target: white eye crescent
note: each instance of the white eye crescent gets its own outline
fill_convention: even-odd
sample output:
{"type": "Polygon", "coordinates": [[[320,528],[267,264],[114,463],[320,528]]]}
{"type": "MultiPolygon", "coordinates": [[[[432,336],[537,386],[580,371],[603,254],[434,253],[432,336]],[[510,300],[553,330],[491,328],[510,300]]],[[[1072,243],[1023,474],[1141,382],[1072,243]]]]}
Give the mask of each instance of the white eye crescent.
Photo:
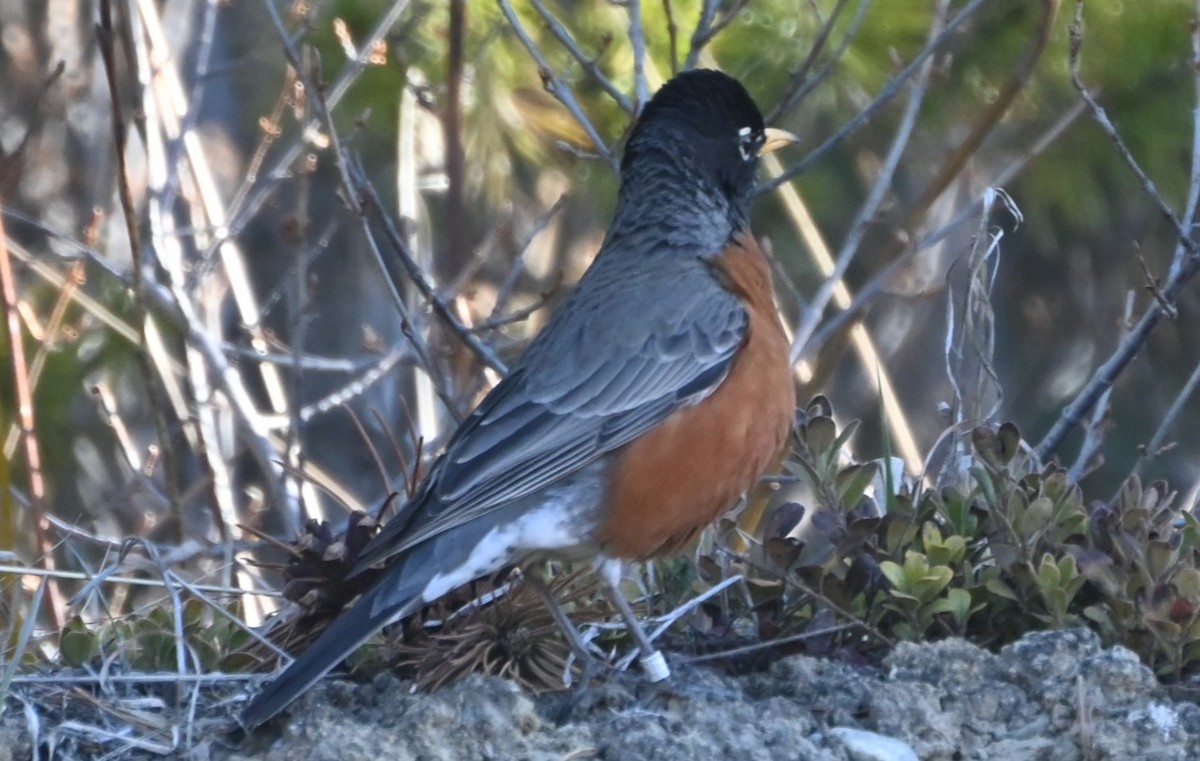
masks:
{"type": "Polygon", "coordinates": [[[744,161],[752,161],[757,155],[758,149],[762,141],[762,133],[757,133],[749,126],[741,128],[738,132],[738,146],[740,154],[744,161]]]}

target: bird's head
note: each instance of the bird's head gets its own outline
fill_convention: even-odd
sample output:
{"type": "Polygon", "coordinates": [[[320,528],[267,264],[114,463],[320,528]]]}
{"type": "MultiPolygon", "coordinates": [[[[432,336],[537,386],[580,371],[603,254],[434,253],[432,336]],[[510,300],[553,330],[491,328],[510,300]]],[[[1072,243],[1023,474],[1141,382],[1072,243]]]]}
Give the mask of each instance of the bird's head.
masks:
{"type": "Polygon", "coordinates": [[[759,156],[797,139],[789,133],[765,127],[761,112],[743,86],[736,80],[722,72],[700,69],[679,74],[663,86],[644,107],[629,139],[621,166],[623,178],[658,174],[694,183],[722,195],[735,214],[744,215],[750,199],[759,156]]]}

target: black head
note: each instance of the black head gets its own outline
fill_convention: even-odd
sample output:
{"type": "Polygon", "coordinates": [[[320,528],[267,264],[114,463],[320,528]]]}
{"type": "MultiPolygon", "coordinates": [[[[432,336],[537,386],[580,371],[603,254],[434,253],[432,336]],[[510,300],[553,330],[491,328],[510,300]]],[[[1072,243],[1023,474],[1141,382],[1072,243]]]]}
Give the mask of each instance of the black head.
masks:
{"type": "Polygon", "coordinates": [[[622,163],[622,174],[639,173],[647,169],[646,164],[662,164],[665,171],[681,171],[708,184],[736,206],[744,207],[753,184],[758,155],[766,142],[766,131],[761,113],[743,86],[730,76],[714,70],[693,70],[678,75],[663,86],[645,106],[629,139],[622,163]]]}

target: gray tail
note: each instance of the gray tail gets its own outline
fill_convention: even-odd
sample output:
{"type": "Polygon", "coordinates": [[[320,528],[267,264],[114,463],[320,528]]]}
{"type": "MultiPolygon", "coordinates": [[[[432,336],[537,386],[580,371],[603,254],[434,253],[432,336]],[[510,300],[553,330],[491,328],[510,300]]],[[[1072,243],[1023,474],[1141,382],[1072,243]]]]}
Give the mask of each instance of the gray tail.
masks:
{"type": "Polygon", "coordinates": [[[390,568],[362,598],[330,625],[310,647],[250,701],[241,714],[242,723],[249,728],[259,725],[283,710],[381,628],[392,621],[411,614],[422,604],[420,594],[434,573],[422,572],[420,565],[401,562],[390,568]],[[415,574],[404,574],[404,568],[410,565],[416,565],[415,574]]]}

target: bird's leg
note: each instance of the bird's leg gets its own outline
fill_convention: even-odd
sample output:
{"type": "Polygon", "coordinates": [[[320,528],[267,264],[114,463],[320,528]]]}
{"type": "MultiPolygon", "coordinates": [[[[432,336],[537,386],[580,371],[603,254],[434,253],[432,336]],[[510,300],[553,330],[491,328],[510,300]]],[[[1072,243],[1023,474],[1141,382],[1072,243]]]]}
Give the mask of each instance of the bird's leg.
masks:
{"type": "MultiPolygon", "coordinates": [[[[585,686],[602,671],[604,665],[589,650],[579,634],[579,630],[566,614],[539,571],[522,574],[528,580],[532,587],[537,592],[566,639],[576,659],[580,663],[583,670],[580,676],[580,687],[585,686]]],[[[568,678],[570,667],[564,675],[564,685],[569,687],[568,678]]]]}
{"type": "Polygon", "coordinates": [[[602,558],[597,561],[596,570],[608,598],[620,613],[628,630],[635,641],[641,653],[641,664],[648,680],[652,682],[658,682],[670,677],[670,669],[661,651],[655,648],[641,626],[631,606],[619,589],[622,567],[620,560],[602,558]]]}

